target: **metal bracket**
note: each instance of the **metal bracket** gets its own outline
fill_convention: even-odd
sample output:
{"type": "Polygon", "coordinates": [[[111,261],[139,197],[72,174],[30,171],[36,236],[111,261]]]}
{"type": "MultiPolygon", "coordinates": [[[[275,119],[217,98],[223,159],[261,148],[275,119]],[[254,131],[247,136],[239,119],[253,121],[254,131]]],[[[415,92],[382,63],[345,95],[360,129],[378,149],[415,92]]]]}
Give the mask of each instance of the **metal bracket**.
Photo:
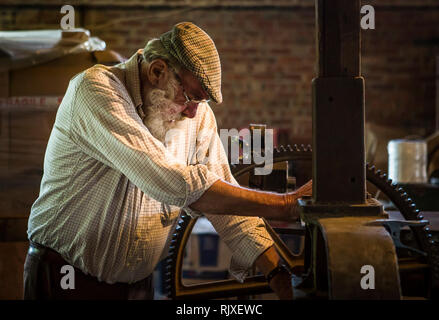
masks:
{"type": "Polygon", "coordinates": [[[390,234],[393,240],[395,247],[400,248],[406,249],[417,253],[423,256],[427,256],[427,253],[412,247],[407,246],[402,243],[400,237],[401,229],[406,226],[411,227],[423,227],[429,224],[429,220],[408,220],[386,219],[379,219],[377,220],[368,222],[364,225],[373,226],[384,226],[385,228],[390,234]]]}

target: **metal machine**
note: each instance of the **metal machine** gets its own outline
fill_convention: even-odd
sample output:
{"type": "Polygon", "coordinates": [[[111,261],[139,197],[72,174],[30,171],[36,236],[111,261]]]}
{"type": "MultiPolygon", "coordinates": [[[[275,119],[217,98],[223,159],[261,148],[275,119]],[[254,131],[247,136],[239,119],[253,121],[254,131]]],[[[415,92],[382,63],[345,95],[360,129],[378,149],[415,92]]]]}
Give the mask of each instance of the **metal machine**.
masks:
{"type": "MultiPolygon", "coordinates": [[[[293,176],[298,187],[312,177],[313,181],[313,197],[300,202],[302,224],[286,229],[273,229],[267,221],[267,229],[275,241],[276,248],[291,270],[296,299],[366,299],[437,298],[439,282],[439,247],[433,239],[428,224],[405,191],[372,166],[365,165],[364,130],[364,82],[360,70],[360,0],[316,0],[317,28],[317,49],[318,71],[312,85],[313,93],[313,150],[309,147],[281,147],[273,151],[273,163],[288,163],[288,176],[278,175],[274,180],[269,177],[258,178],[251,174],[256,165],[232,165],[232,172],[240,183],[261,189],[287,191],[289,182],[293,176]],[[368,194],[366,182],[371,183],[390,199],[405,219],[391,219],[379,201],[368,194]],[[301,235],[305,240],[305,248],[301,256],[294,256],[277,234],[282,232],[301,235]],[[365,268],[374,272],[374,287],[365,287],[361,284],[365,268]]],[[[196,221],[184,216],[177,229],[171,244],[170,254],[167,264],[170,297],[176,299],[201,299],[245,295],[269,291],[269,287],[262,276],[251,277],[243,285],[233,280],[186,286],[181,281],[181,268],[185,245],[196,221]]]]}

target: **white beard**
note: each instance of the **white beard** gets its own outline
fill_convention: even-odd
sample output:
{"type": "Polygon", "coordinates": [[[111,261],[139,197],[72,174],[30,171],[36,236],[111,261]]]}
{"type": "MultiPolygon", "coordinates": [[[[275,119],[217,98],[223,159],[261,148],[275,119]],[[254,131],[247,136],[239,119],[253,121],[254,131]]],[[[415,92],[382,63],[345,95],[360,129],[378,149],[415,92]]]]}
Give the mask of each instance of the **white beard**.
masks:
{"type": "Polygon", "coordinates": [[[163,143],[165,142],[166,133],[177,125],[179,121],[184,120],[185,117],[178,111],[182,108],[172,101],[174,98],[179,84],[175,78],[170,78],[166,90],[156,89],[152,89],[148,95],[149,100],[151,104],[146,109],[146,115],[143,121],[145,125],[150,131],[153,136],[163,143]]]}

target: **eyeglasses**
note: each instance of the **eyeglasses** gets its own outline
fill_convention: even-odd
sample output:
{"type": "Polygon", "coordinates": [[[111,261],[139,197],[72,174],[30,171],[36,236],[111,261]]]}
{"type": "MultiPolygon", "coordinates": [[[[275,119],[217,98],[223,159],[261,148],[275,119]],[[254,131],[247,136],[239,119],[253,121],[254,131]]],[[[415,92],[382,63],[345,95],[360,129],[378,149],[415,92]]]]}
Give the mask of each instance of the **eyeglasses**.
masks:
{"type": "Polygon", "coordinates": [[[190,103],[198,104],[202,103],[206,103],[210,102],[210,99],[201,99],[203,100],[190,99],[188,95],[186,93],[184,87],[182,83],[182,81],[178,74],[175,71],[174,73],[178,82],[182,89],[183,93],[184,96],[186,100],[184,104],[186,105],[190,103]]]}

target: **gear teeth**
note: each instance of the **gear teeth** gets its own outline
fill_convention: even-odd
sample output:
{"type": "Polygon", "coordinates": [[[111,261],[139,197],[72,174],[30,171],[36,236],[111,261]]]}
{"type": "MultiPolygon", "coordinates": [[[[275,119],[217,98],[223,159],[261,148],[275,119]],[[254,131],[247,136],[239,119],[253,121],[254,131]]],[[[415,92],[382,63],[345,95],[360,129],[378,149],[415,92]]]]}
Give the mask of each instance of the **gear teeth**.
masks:
{"type": "MultiPolygon", "coordinates": [[[[387,177],[387,175],[376,169],[375,166],[369,164],[365,167],[368,168],[367,175],[367,180],[373,183],[376,187],[384,192],[384,194],[388,193],[387,195],[398,208],[406,220],[423,220],[424,218],[421,212],[416,207],[416,205],[404,189],[390,179],[382,179],[387,177]]],[[[422,250],[428,252],[429,258],[435,248],[436,242],[433,240],[430,228],[424,227],[423,228],[417,227],[413,227],[412,230],[422,250]]]]}
{"type": "Polygon", "coordinates": [[[174,298],[176,293],[173,284],[177,281],[175,271],[175,262],[177,258],[178,252],[178,247],[177,247],[186,231],[188,225],[192,218],[183,211],[182,212],[179,221],[178,221],[176,229],[172,236],[169,246],[168,255],[165,260],[165,287],[166,293],[169,298],[174,298]]]}

